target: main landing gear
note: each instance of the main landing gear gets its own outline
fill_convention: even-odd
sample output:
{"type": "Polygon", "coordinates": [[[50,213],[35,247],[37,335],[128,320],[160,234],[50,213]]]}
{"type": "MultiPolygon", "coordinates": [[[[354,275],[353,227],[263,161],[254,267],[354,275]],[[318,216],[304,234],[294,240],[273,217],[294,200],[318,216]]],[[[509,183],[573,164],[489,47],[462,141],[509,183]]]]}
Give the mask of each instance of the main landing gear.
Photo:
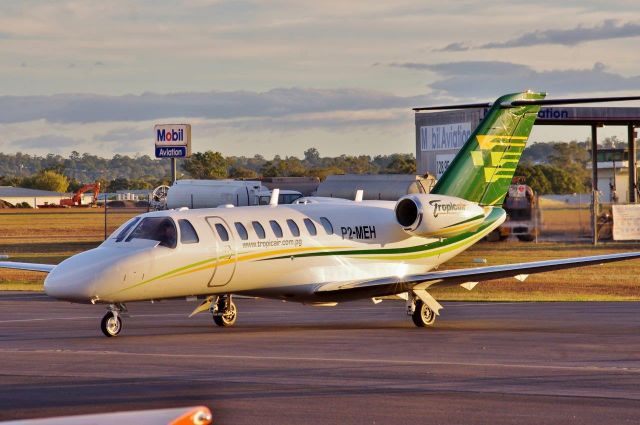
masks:
{"type": "MultiPolygon", "coordinates": [[[[407,315],[411,316],[412,320],[416,327],[432,327],[436,320],[437,313],[419,297],[412,294],[411,293],[407,302],[407,315]]],[[[434,307],[441,307],[435,300],[432,301],[435,302],[434,307]]],[[[432,296],[426,295],[430,298],[432,296]]]]}
{"type": "Polygon", "coordinates": [[[118,303],[120,304],[112,304],[107,308],[108,310],[101,322],[101,329],[104,335],[108,337],[115,337],[121,332],[122,328],[122,322],[121,315],[126,314],[127,310],[124,304],[118,303]]]}
{"type": "Polygon", "coordinates": [[[237,306],[232,302],[232,297],[229,293],[228,295],[219,296],[215,303],[212,303],[210,310],[212,314],[214,323],[221,327],[229,327],[234,325],[237,319],[237,306]]]}

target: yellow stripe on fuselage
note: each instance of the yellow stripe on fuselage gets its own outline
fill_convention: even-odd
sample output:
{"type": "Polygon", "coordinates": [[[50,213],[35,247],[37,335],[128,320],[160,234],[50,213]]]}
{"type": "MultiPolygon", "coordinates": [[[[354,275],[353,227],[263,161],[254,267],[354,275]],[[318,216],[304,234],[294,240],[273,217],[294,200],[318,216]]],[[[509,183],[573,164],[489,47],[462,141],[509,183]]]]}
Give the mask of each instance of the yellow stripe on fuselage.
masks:
{"type": "Polygon", "coordinates": [[[219,266],[227,265],[236,262],[242,262],[246,261],[266,258],[272,256],[280,256],[290,254],[296,254],[306,252],[319,250],[320,252],[324,251],[340,249],[347,249],[353,247],[337,246],[329,246],[325,247],[313,247],[295,248],[281,249],[272,251],[238,255],[235,259],[233,254],[228,259],[220,261],[220,260],[213,264],[206,265],[195,269],[185,271],[181,273],[170,276],[171,277],[178,277],[219,266]]]}
{"type": "Polygon", "coordinates": [[[219,259],[230,255],[221,256],[199,261],[191,264],[174,269],[117,291],[112,294],[118,294],[147,284],[155,281],[184,276],[200,271],[230,264],[234,262],[241,262],[258,259],[266,258],[274,255],[279,256],[290,254],[295,254],[312,251],[321,251],[353,248],[348,246],[327,246],[325,247],[312,247],[292,248],[282,249],[271,251],[237,255],[231,254],[231,258],[222,261],[219,259]]]}

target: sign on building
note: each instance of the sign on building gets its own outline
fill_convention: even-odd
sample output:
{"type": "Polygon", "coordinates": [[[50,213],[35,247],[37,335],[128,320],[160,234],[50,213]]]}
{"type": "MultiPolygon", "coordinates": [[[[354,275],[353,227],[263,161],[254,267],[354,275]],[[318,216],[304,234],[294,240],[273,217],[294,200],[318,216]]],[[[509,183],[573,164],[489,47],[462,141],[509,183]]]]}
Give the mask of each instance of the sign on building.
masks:
{"type": "Polygon", "coordinates": [[[423,174],[428,173],[439,178],[449,165],[453,158],[468,139],[486,113],[486,108],[469,109],[420,113],[416,113],[415,121],[416,139],[416,156],[417,174],[423,174]]]}
{"type": "Polygon", "coordinates": [[[436,157],[436,179],[440,179],[453,160],[457,154],[437,154],[436,157]]]}
{"type": "Polygon", "coordinates": [[[422,152],[427,151],[459,150],[464,144],[471,134],[471,122],[464,122],[458,123],[438,125],[424,126],[420,127],[420,143],[422,152]]]}
{"type": "Polygon", "coordinates": [[[612,205],[613,227],[613,240],[640,240],[640,204],[630,204],[628,205],[612,205]]]}
{"type": "Polygon", "coordinates": [[[155,142],[155,154],[156,158],[183,158],[191,156],[191,124],[160,124],[154,126],[155,142]]]}

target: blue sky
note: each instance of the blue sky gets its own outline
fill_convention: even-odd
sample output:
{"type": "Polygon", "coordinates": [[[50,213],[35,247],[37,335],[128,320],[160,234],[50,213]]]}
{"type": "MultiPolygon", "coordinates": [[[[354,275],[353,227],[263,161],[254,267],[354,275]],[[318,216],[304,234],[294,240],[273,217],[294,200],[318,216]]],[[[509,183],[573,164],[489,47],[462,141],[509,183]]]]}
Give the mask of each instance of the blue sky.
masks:
{"type": "MultiPolygon", "coordinates": [[[[548,91],[551,97],[640,94],[640,69],[637,46],[640,41],[640,1],[462,1],[448,2],[398,0],[393,2],[295,1],[80,1],[8,0],[0,4],[0,151],[67,155],[73,150],[103,155],[152,153],[154,122],[192,122],[194,150],[216,149],[227,155],[299,155],[313,145],[324,155],[414,152],[415,135],[411,107],[452,102],[487,101],[507,92],[529,89],[548,91]]],[[[585,139],[589,129],[542,127],[533,131],[532,140],[585,139]]],[[[603,135],[624,136],[625,129],[606,128],[603,135]]]]}

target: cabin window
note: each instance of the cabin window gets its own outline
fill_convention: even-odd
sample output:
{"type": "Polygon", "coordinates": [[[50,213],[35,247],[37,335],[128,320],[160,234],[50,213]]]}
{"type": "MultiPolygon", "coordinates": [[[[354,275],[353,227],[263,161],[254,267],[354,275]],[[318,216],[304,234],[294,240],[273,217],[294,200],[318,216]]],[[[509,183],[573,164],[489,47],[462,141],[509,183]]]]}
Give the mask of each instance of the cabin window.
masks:
{"type": "Polygon", "coordinates": [[[331,223],[326,217],[320,217],[320,221],[325,231],[328,235],[332,235],[334,233],[332,224],[331,223]]]}
{"type": "Polygon", "coordinates": [[[270,196],[261,196],[260,195],[258,204],[261,205],[269,205],[270,201],[270,196]]]}
{"type": "Polygon", "coordinates": [[[273,232],[277,238],[282,238],[283,236],[283,232],[281,227],[278,222],[274,220],[270,220],[270,225],[273,232]]]}
{"type": "Polygon", "coordinates": [[[239,236],[242,240],[247,240],[248,238],[248,233],[245,227],[242,223],[238,222],[235,222],[234,224],[236,229],[239,236]]]}
{"type": "Polygon", "coordinates": [[[266,235],[265,230],[261,224],[261,223],[258,222],[253,220],[252,225],[259,239],[265,239],[266,235]]]}
{"type": "Polygon", "coordinates": [[[303,221],[310,235],[313,236],[317,235],[317,230],[314,224],[310,219],[306,218],[303,221]]]}
{"type": "Polygon", "coordinates": [[[298,199],[302,197],[302,195],[300,194],[282,194],[280,195],[279,196],[279,203],[282,204],[291,204],[298,199]]]}
{"type": "Polygon", "coordinates": [[[287,219],[287,224],[293,236],[296,237],[300,236],[300,231],[298,226],[295,222],[295,221],[291,219],[287,219]]]}
{"type": "Polygon", "coordinates": [[[148,217],[143,219],[142,219],[126,240],[126,243],[134,239],[143,239],[159,241],[161,246],[164,246],[170,248],[175,248],[177,241],[177,232],[173,220],[167,217],[148,217]]]}
{"type": "Polygon", "coordinates": [[[229,241],[229,235],[224,225],[220,224],[221,223],[216,223],[215,226],[217,232],[220,239],[224,242],[229,241]]]}
{"type": "Polygon", "coordinates": [[[198,243],[199,239],[197,234],[193,226],[188,220],[184,219],[180,219],[178,222],[180,230],[180,240],[182,244],[191,244],[198,243]]]}
{"type": "Polygon", "coordinates": [[[140,217],[135,217],[126,224],[121,231],[117,234],[116,238],[116,242],[121,242],[126,236],[131,229],[137,224],[140,219],[140,217]]]}

